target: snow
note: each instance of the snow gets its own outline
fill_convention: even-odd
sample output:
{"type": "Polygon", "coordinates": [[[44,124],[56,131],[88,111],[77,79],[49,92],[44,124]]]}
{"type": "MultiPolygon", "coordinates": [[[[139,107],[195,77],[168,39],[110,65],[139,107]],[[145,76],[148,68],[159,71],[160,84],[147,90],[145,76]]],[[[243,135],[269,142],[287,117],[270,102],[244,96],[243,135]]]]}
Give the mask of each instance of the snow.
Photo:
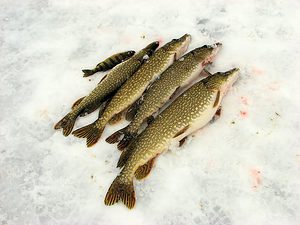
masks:
{"type": "MultiPolygon", "coordinates": [[[[202,1],[190,0],[180,1],[168,0],[152,1],[136,0],[120,1],[114,0],[82,1],[40,0],[16,1],[0,0],[0,68],[1,72],[0,81],[0,224],[18,225],[23,224],[89,224],[114,225],[121,224],[166,225],[195,224],[232,225],[287,225],[300,224],[300,136],[299,105],[300,35],[299,27],[300,13],[300,2],[296,0],[251,0],[247,1],[231,0],[202,1]],[[134,210],[129,210],[121,203],[107,208],[103,202],[107,189],[119,171],[115,166],[120,153],[116,150],[116,146],[105,143],[104,138],[127,123],[107,127],[101,140],[94,148],[86,149],[84,140],[70,136],[66,138],[60,132],[53,129],[54,124],[68,112],[72,103],[92,90],[104,74],[99,73],[88,79],[83,79],[81,69],[93,67],[102,59],[119,51],[138,50],[155,40],[164,43],[185,33],[191,33],[192,41],[189,50],[202,45],[222,42],[223,46],[213,65],[208,69],[212,72],[223,71],[236,67],[241,69],[240,78],[224,99],[221,117],[191,137],[182,148],[174,148],[159,157],[151,174],[147,179],[135,183],[137,202],[134,210]]],[[[78,120],[75,129],[96,119],[97,113],[78,120]]]]}

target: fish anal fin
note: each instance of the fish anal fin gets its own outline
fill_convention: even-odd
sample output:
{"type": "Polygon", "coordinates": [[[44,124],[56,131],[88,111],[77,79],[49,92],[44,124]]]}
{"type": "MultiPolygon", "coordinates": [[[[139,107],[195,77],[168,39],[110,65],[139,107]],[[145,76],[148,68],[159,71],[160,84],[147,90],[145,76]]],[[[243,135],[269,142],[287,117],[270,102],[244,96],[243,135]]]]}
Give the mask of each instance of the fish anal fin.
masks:
{"type": "Polygon", "coordinates": [[[123,111],[116,114],[109,120],[109,124],[112,125],[113,125],[121,121],[123,117],[123,112],[123,111]]]}
{"type": "Polygon", "coordinates": [[[109,102],[109,100],[108,100],[104,102],[100,105],[98,114],[98,118],[100,118],[103,114],[105,109],[109,102]]]}
{"type": "Polygon", "coordinates": [[[220,99],[220,90],[218,90],[217,94],[213,107],[215,107],[219,105],[220,99]]]}
{"type": "Polygon", "coordinates": [[[80,98],[74,102],[71,108],[72,108],[72,110],[81,103],[81,101],[87,96],[85,96],[80,98]]]}
{"type": "Polygon", "coordinates": [[[175,134],[174,138],[175,138],[184,133],[189,127],[189,125],[185,127],[175,134]]]}
{"type": "Polygon", "coordinates": [[[135,172],[135,175],[136,179],[140,180],[146,177],[150,173],[152,168],[154,164],[155,159],[157,156],[151,159],[145,164],[139,167],[138,168],[135,172]]]}
{"type": "Polygon", "coordinates": [[[142,101],[141,98],[139,99],[130,106],[126,112],[125,119],[128,121],[132,121],[134,117],[137,112],[142,101]]]}

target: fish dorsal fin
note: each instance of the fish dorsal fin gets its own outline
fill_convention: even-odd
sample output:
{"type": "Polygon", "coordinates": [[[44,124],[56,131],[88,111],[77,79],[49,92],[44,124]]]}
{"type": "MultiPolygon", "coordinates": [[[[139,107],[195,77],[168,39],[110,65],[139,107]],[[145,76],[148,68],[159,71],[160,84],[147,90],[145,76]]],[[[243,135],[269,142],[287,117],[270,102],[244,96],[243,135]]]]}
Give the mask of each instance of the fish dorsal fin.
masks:
{"type": "Polygon", "coordinates": [[[175,134],[174,138],[175,138],[184,133],[189,127],[189,125],[185,127],[175,134]]]}
{"type": "Polygon", "coordinates": [[[214,107],[218,106],[219,103],[221,98],[220,97],[220,90],[218,90],[217,94],[213,107],[216,108],[214,107]]]}
{"type": "Polygon", "coordinates": [[[131,145],[130,147],[127,148],[123,150],[123,152],[121,154],[117,164],[117,167],[122,168],[126,163],[130,156],[133,150],[131,145]]]}
{"type": "Polygon", "coordinates": [[[77,107],[86,96],[80,98],[74,102],[71,108],[72,108],[73,111],[75,107],[77,107]]]}

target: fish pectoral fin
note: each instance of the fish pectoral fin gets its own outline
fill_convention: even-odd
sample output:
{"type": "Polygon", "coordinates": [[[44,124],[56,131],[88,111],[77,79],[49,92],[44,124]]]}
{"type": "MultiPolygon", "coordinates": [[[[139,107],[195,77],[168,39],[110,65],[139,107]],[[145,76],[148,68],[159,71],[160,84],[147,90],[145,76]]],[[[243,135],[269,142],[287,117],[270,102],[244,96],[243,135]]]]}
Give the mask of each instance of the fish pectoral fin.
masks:
{"type": "Polygon", "coordinates": [[[154,120],[154,116],[153,115],[149,116],[146,120],[148,125],[150,125],[154,120]]]}
{"type": "Polygon", "coordinates": [[[128,121],[132,121],[134,117],[137,112],[142,101],[142,99],[140,98],[132,104],[128,109],[126,113],[125,118],[128,121]]]}
{"type": "Polygon", "coordinates": [[[184,133],[189,127],[189,125],[185,127],[178,132],[177,132],[173,138],[175,138],[184,133]]]}
{"type": "Polygon", "coordinates": [[[82,97],[75,101],[72,106],[71,109],[74,110],[74,108],[80,104],[81,102],[86,96],[82,97]]]}
{"type": "Polygon", "coordinates": [[[207,69],[203,69],[203,71],[207,76],[211,76],[212,75],[207,69]]]}
{"type": "Polygon", "coordinates": [[[222,108],[220,105],[216,112],[211,121],[211,123],[212,123],[218,119],[219,119],[219,118],[221,115],[222,108]]]}
{"type": "Polygon", "coordinates": [[[184,144],[188,137],[189,136],[186,136],[180,140],[179,143],[179,147],[180,147],[184,144]]]}
{"type": "Polygon", "coordinates": [[[135,172],[135,175],[136,179],[140,180],[146,177],[150,173],[152,168],[154,164],[155,159],[157,156],[151,159],[145,164],[139,167],[138,168],[135,172]]]}
{"type": "Polygon", "coordinates": [[[123,111],[116,114],[110,119],[108,123],[111,125],[113,125],[121,121],[123,117],[123,112],[123,111]]]}
{"type": "Polygon", "coordinates": [[[107,77],[107,73],[104,77],[102,77],[98,84],[99,84],[107,77]]]}
{"type": "Polygon", "coordinates": [[[222,112],[222,107],[220,105],[217,111],[216,110],[215,116],[216,116],[220,117],[222,112]]]}
{"type": "Polygon", "coordinates": [[[217,94],[213,107],[215,107],[219,105],[221,99],[220,96],[220,90],[218,90],[217,94]]]}
{"type": "Polygon", "coordinates": [[[181,87],[179,85],[179,88],[178,86],[170,97],[169,99],[171,100],[172,99],[178,94],[181,87]]]}

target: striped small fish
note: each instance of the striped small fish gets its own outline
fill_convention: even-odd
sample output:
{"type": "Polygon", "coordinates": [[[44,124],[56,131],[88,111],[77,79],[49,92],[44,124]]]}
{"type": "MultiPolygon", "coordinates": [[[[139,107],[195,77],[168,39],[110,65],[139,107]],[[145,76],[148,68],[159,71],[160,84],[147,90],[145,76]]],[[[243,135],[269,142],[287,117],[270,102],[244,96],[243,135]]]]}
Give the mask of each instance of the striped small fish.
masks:
{"type": "Polygon", "coordinates": [[[123,52],[115,54],[109,57],[103,61],[98,64],[97,65],[94,69],[85,69],[81,71],[84,73],[83,77],[87,77],[92,75],[97,72],[102,71],[106,71],[110,69],[111,69],[117,65],[133,56],[135,53],[135,51],[125,51],[127,52],[123,52]]]}
{"type": "Polygon", "coordinates": [[[103,77],[101,81],[93,91],[88,95],[79,99],[74,103],[71,111],[55,125],[54,129],[63,129],[63,135],[68,136],[72,130],[77,117],[83,114],[90,113],[101,107],[103,108],[106,103],[121,86],[130,77],[137,71],[145,61],[145,57],[151,56],[159,45],[157,41],[150,44],[129,59],[113,69],[103,77]]]}
{"type": "Polygon", "coordinates": [[[91,147],[98,142],[107,123],[113,123],[120,120],[124,111],[133,104],[136,100],[140,98],[149,85],[155,80],[177,59],[181,57],[188,47],[192,36],[186,34],[178,39],[174,39],[160,48],[149,58],[147,62],[142,65],[141,68],[126,81],[113,97],[105,109],[101,117],[91,124],[74,131],[72,134],[77,137],[82,138],[86,138],[87,147],[91,147]]]}

